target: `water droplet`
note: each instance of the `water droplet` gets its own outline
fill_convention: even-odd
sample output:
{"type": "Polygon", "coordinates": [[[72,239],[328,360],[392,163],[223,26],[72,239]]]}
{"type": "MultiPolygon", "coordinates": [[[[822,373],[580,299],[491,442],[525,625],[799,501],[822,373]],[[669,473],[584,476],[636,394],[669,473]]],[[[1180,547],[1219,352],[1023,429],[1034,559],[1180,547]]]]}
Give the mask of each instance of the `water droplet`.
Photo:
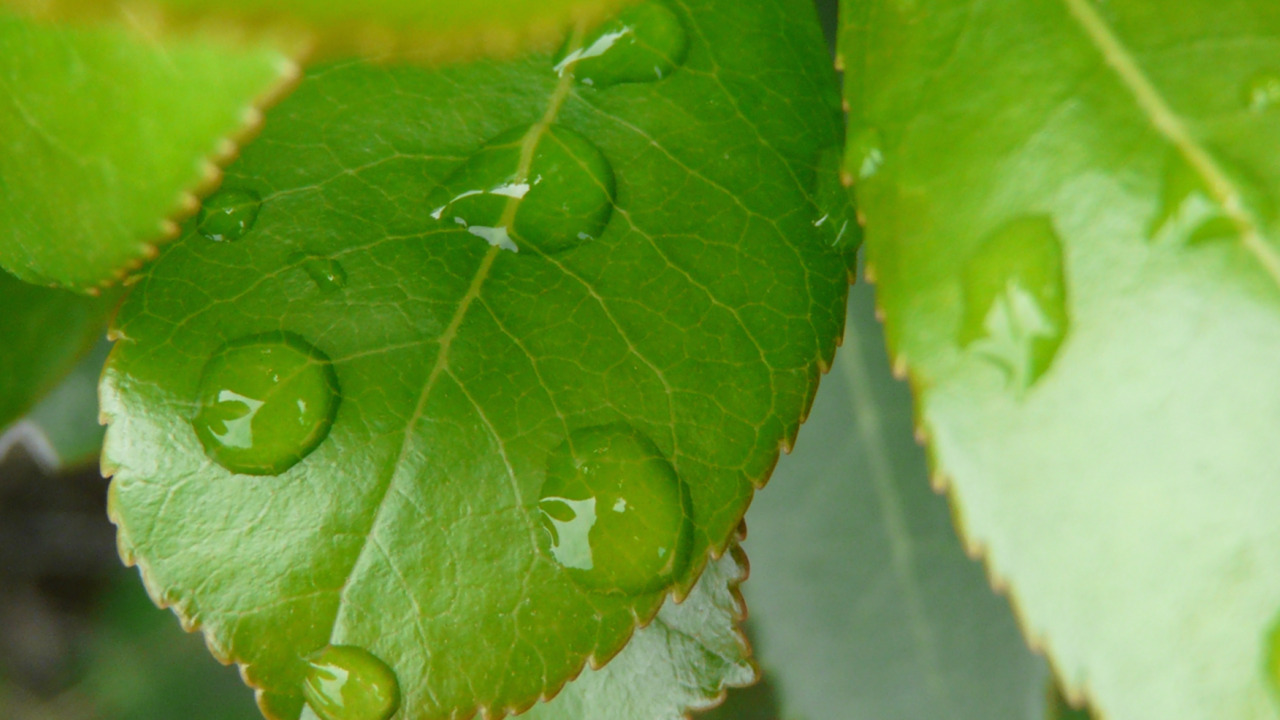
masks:
{"type": "Polygon", "coordinates": [[[208,239],[221,242],[237,240],[249,232],[257,218],[261,203],[257,194],[249,190],[237,189],[223,189],[205,200],[198,215],[197,226],[198,232],[208,239]]]}
{"type": "Polygon", "coordinates": [[[688,44],[686,32],[678,16],[662,3],[652,1],[629,7],[581,41],[575,49],[570,49],[571,39],[557,54],[554,68],[560,75],[570,71],[579,82],[598,88],[624,83],[658,81],[670,75],[684,60],[688,44]]]}
{"type": "Polygon", "coordinates": [[[274,475],[284,472],[312,452],[329,433],[340,399],[336,375],[326,355],[291,333],[269,333],[240,339],[227,344],[213,355],[206,364],[199,385],[198,410],[192,424],[208,456],[231,472],[253,475],[274,475]]]}
{"type": "Polygon", "coordinates": [[[560,252],[601,235],[612,214],[615,186],[612,166],[595,145],[574,131],[555,125],[536,125],[531,128],[512,130],[493,139],[449,176],[430,198],[433,218],[460,226],[493,245],[514,251],[527,246],[546,254],[560,252]]]}
{"type": "Polygon", "coordinates": [[[347,280],[346,272],[339,262],[331,258],[309,255],[298,252],[290,255],[288,259],[289,264],[299,265],[307,274],[322,292],[332,292],[345,287],[347,280]]]}
{"type": "Polygon", "coordinates": [[[1050,219],[1044,216],[1027,216],[1013,221],[993,234],[967,263],[963,272],[964,312],[960,336],[962,346],[994,363],[1004,371],[1013,387],[1028,390],[1050,367],[1068,329],[1061,243],[1050,219]]]}
{"type": "Polygon", "coordinates": [[[352,646],[331,645],[307,659],[308,667],[303,684],[303,694],[308,704],[322,720],[387,720],[397,711],[400,701],[400,691],[396,675],[388,665],[364,649],[352,646]]]}
{"type": "Polygon", "coordinates": [[[691,540],[691,503],[687,490],[673,468],[651,440],[626,424],[615,424],[574,431],[566,441],[551,452],[538,506],[545,552],[564,567],[574,581],[592,591],[637,594],[661,590],[679,578],[688,565],[691,540]]]}
{"type": "Polygon", "coordinates": [[[855,182],[869,179],[878,172],[884,161],[881,136],[879,131],[872,127],[863,126],[857,129],[851,129],[846,147],[844,167],[848,172],[852,174],[855,182]]]}
{"type": "Polygon", "coordinates": [[[1268,71],[1255,74],[1245,86],[1243,99],[1246,106],[1253,112],[1265,112],[1274,108],[1280,104],[1280,73],[1268,71]]]}

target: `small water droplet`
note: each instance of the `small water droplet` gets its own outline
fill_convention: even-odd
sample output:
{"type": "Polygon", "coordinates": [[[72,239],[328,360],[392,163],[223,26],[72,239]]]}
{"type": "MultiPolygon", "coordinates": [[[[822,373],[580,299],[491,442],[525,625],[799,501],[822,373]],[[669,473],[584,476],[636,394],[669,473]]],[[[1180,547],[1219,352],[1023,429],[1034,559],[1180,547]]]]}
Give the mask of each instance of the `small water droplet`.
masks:
{"type": "Polygon", "coordinates": [[[342,645],[330,645],[307,660],[308,667],[303,684],[303,694],[308,704],[322,720],[387,720],[396,712],[400,703],[400,689],[395,673],[387,664],[362,648],[342,645]]]}
{"type": "Polygon", "coordinates": [[[884,161],[881,133],[875,128],[865,126],[850,130],[846,147],[844,167],[854,178],[855,183],[871,178],[878,172],[884,161]]]}
{"type": "Polygon", "coordinates": [[[1044,216],[1026,216],[1013,221],[994,233],[967,263],[963,272],[964,312],[959,340],[962,346],[994,363],[1004,371],[1012,386],[1027,390],[1049,369],[1067,332],[1068,323],[1061,243],[1050,219],[1044,216]]]}
{"type": "Polygon", "coordinates": [[[223,189],[205,200],[198,215],[197,224],[197,231],[208,239],[221,242],[237,240],[249,232],[257,218],[261,203],[260,199],[256,193],[242,189],[223,189]]]}
{"type": "Polygon", "coordinates": [[[288,263],[300,266],[312,280],[321,292],[332,292],[345,287],[347,280],[346,272],[339,262],[331,258],[296,252],[289,256],[288,263]]]}
{"type": "Polygon", "coordinates": [[[591,591],[636,594],[658,591],[675,582],[688,566],[691,540],[691,502],[686,488],[669,462],[651,440],[626,424],[613,424],[574,431],[565,442],[551,452],[538,506],[545,552],[564,567],[574,581],[591,591]]]}
{"type": "Polygon", "coordinates": [[[554,69],[561,75],[571,71],[579,82],[598,88],[624,83],[657,81],[669,76],[684,60],[688,45],[687,34],[678,16],[662,3],[650,1],[627,8],[585,38],[572,50],[568,42],[557,54],[554,69]]]}
{"type": "Polygon", "coordinates": [[[1253,112],[1265,112],[1274,108],[1280,104],[1280,74],[1271,70],[1254,75],[1245,86],[1243,96],[1244,104],[1253,112]]]}
{"type": "Polygon", "coordinates": [[[242,338],[227,344],[213,355],[204,368],[199,387],[197,414],[191,422],[207,454],[216,462],[232,472],[253,475],[274,475],[284,472],[311,453],[329,433],[340,399],[336,376],[327,356],[292,333],[270,333],[242,338]]]}
{"type": "Polygon", "coordinates": [[[594,144],[576,132],[558,125],[537,125],[532,128],[512,130],[491,140],[446,179],[430,198],[433,218],[462,227],[493,245],[515,251],[527,245],[545,254],[561,252],[602,234],[612,214],[615,182],[611,165],[594,144]]]}

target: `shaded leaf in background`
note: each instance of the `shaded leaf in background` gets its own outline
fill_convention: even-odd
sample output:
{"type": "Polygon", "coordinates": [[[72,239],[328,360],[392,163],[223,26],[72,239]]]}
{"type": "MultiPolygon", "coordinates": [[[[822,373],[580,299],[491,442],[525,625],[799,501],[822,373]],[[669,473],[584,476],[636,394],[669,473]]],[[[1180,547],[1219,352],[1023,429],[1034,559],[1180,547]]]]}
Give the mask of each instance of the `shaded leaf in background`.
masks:
{"type": "Polygon", "coordinates": [[[1045,712],[1044,690],[1048,675],[1044,662],[1028,650],[1005,600],[993,594],[981,566],[967,557],[954,532],[946,500],[930,490],[923,451],[912,436],[911,398],[906,386],[892,379],[868,284],[853,288],[844,342],[792,453],[780,462],[772,485],[760,492],[747,517],[752,578],[744,587],[760,662],[777,685],[783,717],[816,720],[839,717],[854,720],[949,718],[957,720],[1041,720],[1045,712]]]}
{"type": "MultiPolygon", "coordinates": [[[[70,469],[98,462],[105,429],[99,422],[97,386],[111,344],[102,338],[59,384],[47,393],[23,418],[0,433],[0,462],[14,445],[21,445],[48,472],[70,469]]],[[[99,326],[98,331],[105,335],[105,328],[99,326]]]]}
{"type": "Polygon", "coordinates": [[[55,26],[17,16],[0,8],[0,266],[30,282],[87,290],[111,284],[155,254],[156,243],[178,234],[172,219],[193,213],[199,204],[193,193],[206,192],[216,184],[220,174],[214,163],[229,160],[236,150],[235,141],[259,124],[258,106],[297,75],[297,67],[274,49],[218,43],[198,36],[148,37],[139,28],[113,24],[94,26],[55,26]]]}
{"type": "Polygon", "coordinates": [[[1037,0],[1017,3],[895,2],[849,3],[844,48],[854,129],[871,128],[882,141],[883,166],[858,184],[858,201],[867,218],[867,246],[895,360],[909,370],[940,479],[950,482],[962,530],[1008,584],[1030,635],[1047,650],[1070,692],[1086,692],[1102,715],[1113,719],[1262,720],[1280,717],[1277,691],[1264,672],[1268,634],[1280,609],[1280,484],[1280,373],[1280,246],[1274,205],[1280,186],[1280,107],[1266,89],[1280,66],[1280,6],[1268,0],[1190,1],[1158,5],[1136,1],[1037,0]],[[1004,293],[982,295],[964,283],[992,239],[1019,222],[1030,244],[1015,264],[987,265],[979,272],[1004,272],[1004,293]],[[1028,357],[1057,342],[1055,355],[1016,380],[986,353],[962,350],[964,316],[975,308],[984,319],[985,341],[1028,357]],[[1040,259],[1034,246],[1061,252],[1059,277],[1040,259]],[[989,306],[965,309],[978,296],[989,306]]]}
{"type": "MultiPolygon", "coordinates": [[[[359,646],[391,666],[400,680],[405,716],[426,717],[520,709],[555,691],[589,659],[602,663],[621,649],[636,623],[656,613],[666,591],[627,595],[582,589],[547,554],[538,498],[551,461],[604,431],[632,452],[614,467],[655,468],[669,464],[688,490],[688,568],[674,567],[679,591],[691,585],[712,549],[725,549],[753,492],[793,436],[842,325],[848,274],[842,256],[820,237],[812,194],[819,151],[839,141],[838,100],[812,5],[802,0],[664,2],[688,37],[684,63],[661,78],[594,88],[555,71],[551,54],[430,70],[345,64],[319,68],[272,114],[264,134],[229,171],[222,192],[253,192],[263,201],[247,234],[219,244],[193,233],[171,247],[136,286],[115,327],[120,341],[105,371],[106,469],[115,472],[111,507],[126,560],[141,564],[153,595],[205,630],[215,654],[241,662],[270,717],[298,718],[306,656],[331,644],[359,646]],[[324,403],[337,414],[320,439],[299,431],[299,452],[259,464],[221,459],[259,475],[234,474],[208,458],[191,420],[209,429],[205,442],[245,443],[257,408],[222,392],[221,381],[272,384],[274,357],[293,369],[279,374],[309,414],[324,403]]],[[[644,488],[599,508],[616,514],[659,495],[644,488]]],[[[609,539],[600,551],[627,548],[646,534],[609,539]]]]}
{"type": "Polygon", "coordinates": [[[69,292],[30,285],[0,271],[0,308],[4,309],[0,321],[0,434],[60,381],[105,333],[108,316],[115,304],[115,297],[84,297],[69,292]]]}
{"type": "Polygon", "coordinates": [[[580,21],[592,25],[633,0],[379,0],[158,0],[150,3],[139,0],[4,0],[5,4],[42,16],[65,17],[142,16],[160,20],[160,24],[177,28],[226,26],[236,28],[236,33],[274,39],[292,47],[299,43],[327,55],[353,52],[382,57],[389,54],[416,60],[438,61],[487,55],[510,55],[529,46],[556,42],[562,35],[566,26],[580,21]]]}

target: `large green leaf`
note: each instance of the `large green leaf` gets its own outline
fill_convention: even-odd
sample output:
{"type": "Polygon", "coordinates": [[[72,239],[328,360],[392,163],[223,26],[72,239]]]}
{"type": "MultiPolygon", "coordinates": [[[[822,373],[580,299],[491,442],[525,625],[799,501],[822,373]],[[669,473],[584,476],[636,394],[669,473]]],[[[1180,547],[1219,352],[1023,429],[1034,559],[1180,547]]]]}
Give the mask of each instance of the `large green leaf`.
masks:
{"type": "Polygon", "coordinates": [[[780,462],[771,485],[760,492],[747,517],[753,578],[744,587],[760,661],[777,685],[784,717],[810,719],[950,718],[954,720],[1044,720],[1048,674],[1043,661],[1029,652],[1005,600],[993,594],[981,566],[969,559],[956,536],[946,501],[930,490],[923,451],[913,438],[910,393],[891,376],[870,287],[861,285],[852,292],[844,343],[798,438],[795,452],[780,462]]]}
{"type": "Polygon", "coordinates": [[[637,622],[653,617],[673,581],[678,595],[693,583],[711,550],[725,549],[752,495],[795,432],[842,325],[847,273],[840,250],[831,246],[811,196],[819,151],[839,141],[837,100],[812,7],[801,0],[707,1],[643,5],[634,33],[642,40],[558,74],[548,54],[434,70],[346,65],[319,68],[277,111],[208,205],[226,210],[170,248],[136,287],[116,324],[121,339],[104,373],[103,410],[111,420],[105,454],[123,555],[142,566],[153,595],[205,630],[216,653],[242,663],[270,716],[296,718],[303,704],[304,657],[330,644],[362,646],[395,669],[405,709],[422,718],[522,708],[555,691],[590,658],[600,664],[621,649],[637,622]],[[572,518],[589,516],[597,499],[611,509],[588,546],[572,518]],[[567,538],[551,549],[549,526],[567,538]]]}
{"type": "Polygon", "coordinates": [[[4,311],[0,324],[0,432],[22,416],[30,407],[61,380],[106,332],[107,316],[115,305],[112,297],[88,298],[64,291],[29,285],[0,270],[0,306],[4,311]]]}
{"type": "Polygon", "coordinates": [[[236,28],[235,35],[247,35],[326,54],[355,52],[380,56],[392,55],[433,61],[486,54],[509,55],[523,47],[557,41],[567,26],[576,22],[597,22],[633,0],[380,0],[160,0],[153,2],[132,0],[2,0],[6,4],[44,17],[142,17],[159,27],[189,29],[193,27],[236,28]]]}
{"type": "Polygon", "coordinates": [[[258,125],[258,106],[298,73],[295,64],[268,47],[230,46],[192,35],[159,40],[114,23],[91,27],[49,25],[0,11],[0,266],[30,282],[87,290],[112,283],[156,253],[156,242],[174,237],[179,229],[171,220],[194,212],[199,205],[195,195],[216,185],[220,173],[213,163],[228,160],[237,149],[233,141],[258,125]]]}
{"type": "Polygon", "coordinates": [[[639,629],[620,654],[599,670],[588,670],[568,685],[549,703],[536,705],[521,717],[530,720],[684,720],[692,709],[704,708],[716,703],[729,687],[738,687],[754,682],[757,673],[748,658],[750,653],[737,622],[746,613],[737,589],[746,574],[746,560],[736,548],[711,564],[683,603],[667,602],[649,626],[639,629]]]}
{"type": "Polygon", "coordinates": [[[1280,718],[1274,682],[1264,670],[1280,600],[1280,442],[1280,376],[1273,369],[1280,347],[1280,251],[1273,203],[1280,185],[1280,156],[1271,151],[1280,135],[1280,6],[1268,0],[1150,2],[1066,0],[988,3],[924,1],[851,3],[844,54],[859,145],[850,155],[868,230],[867,240],[892,351],[911,374],[941,480],[951,482],[960,523],[1000,577],[1007,578],[1030,635],[1046,648],[1072,692],[1087,692],[1105,718],[1280,718]]]}

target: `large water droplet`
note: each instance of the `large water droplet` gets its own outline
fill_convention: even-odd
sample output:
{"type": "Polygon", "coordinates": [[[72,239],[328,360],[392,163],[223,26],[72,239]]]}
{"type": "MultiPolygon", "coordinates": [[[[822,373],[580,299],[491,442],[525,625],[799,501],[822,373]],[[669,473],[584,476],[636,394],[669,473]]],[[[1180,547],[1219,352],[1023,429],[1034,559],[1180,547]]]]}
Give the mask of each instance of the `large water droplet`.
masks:
{"type": "Polygon", "coordinates": [[[661,590],[677,580],[688,566],[691,541],[691,504],[687,489],[671,465],[651,440],[626,424],[614,424],[575,431],[549,455],[546,477],[538,503],[544,551],[566,569],[573,581],[593,591],[637,594],[661,590]]]}
{"type": "Polygon", "coordinates": [[[303,686],[304,697],[314,712],[324,720],[387,720],[397,711],[400,701],[400,691],[396,675],[388,665],[364,649],[352,646],[330,645],[307,660],[308,667],[303,686]]]}
{"type": "Polygon", "coordinates": [[[967,263],[963,272],[964,312],[959,340],[963,346],[992,362],[1005,371],[1011,385],[1022,390],[1028,389],[1049,369],[1067,332],[1068,323],[1061,243],[1050,219],[1044,216],[1026,216],[1013,221],[994,233],[967,263]]]}
{"type": "Polygon", "coordinates": [[[878,172],[884,161],[881,134],[875,127],[863,126],[858,128],[851,128],[846,146],[844,167],[855,183],[871,178],[878,172]]]}
{"type": "Polygon", "coordinates": [[[277,475],[293,466],[316,448],[330,430],[340,399],[338,381],[329,360],[324,354],[292,333],[271,333],[238,339],[224,346],[208,360],[200,380],[197,412],[192,424],[209,457],[232,472],[253,475],[277,475]]]}
{"type": "Polygon", "coordinates": [[[1269,71],[1255,74],[1245,86],[1243,96],[1244,103],[1252,112],[1265,112],[1280,105],[1280,73],[1269,71]]]}
{"type": "Polygon", "coordinates": [[[233,241],[242,237],[252,228],[260,209],[260,198],[252,191],[240,189],[223,189],[205,200],[198,215],[197,230],[202,236],[215,241],[233,241]]]}
{"type": "Polygon", "coordinates": [[[650,1],[626,9],[578,43],[569,42],[557,53],[555,69],[560,75],[570,71],[579,82],[599,88],[624,83],[655,81],[665,78],[683,62],[688,46],[686,31],[678,16],[662,3],[650,1]]]}
{"type": "Polygon", "coordinates": [[[347,276],[344,267],[336,260],[325,257],[308,255],[304,253],[298,252],[290,255],[287,261],[291,264],[300,266],[312,280],[321,292],[333,292],[346,286],[347,276]]]}
{"type": "Polygon", "coordinates": [[[528,246],[546,254],[563,251],[601,235],[612,214],[615,186],[612,166],[595,145],[574,131],[555,125],[536,125],[531,128],[513,130],[494,138],[448,177],[430,198],[433,218],[461,226],[495,246],[515,251],[528,246]]]}

